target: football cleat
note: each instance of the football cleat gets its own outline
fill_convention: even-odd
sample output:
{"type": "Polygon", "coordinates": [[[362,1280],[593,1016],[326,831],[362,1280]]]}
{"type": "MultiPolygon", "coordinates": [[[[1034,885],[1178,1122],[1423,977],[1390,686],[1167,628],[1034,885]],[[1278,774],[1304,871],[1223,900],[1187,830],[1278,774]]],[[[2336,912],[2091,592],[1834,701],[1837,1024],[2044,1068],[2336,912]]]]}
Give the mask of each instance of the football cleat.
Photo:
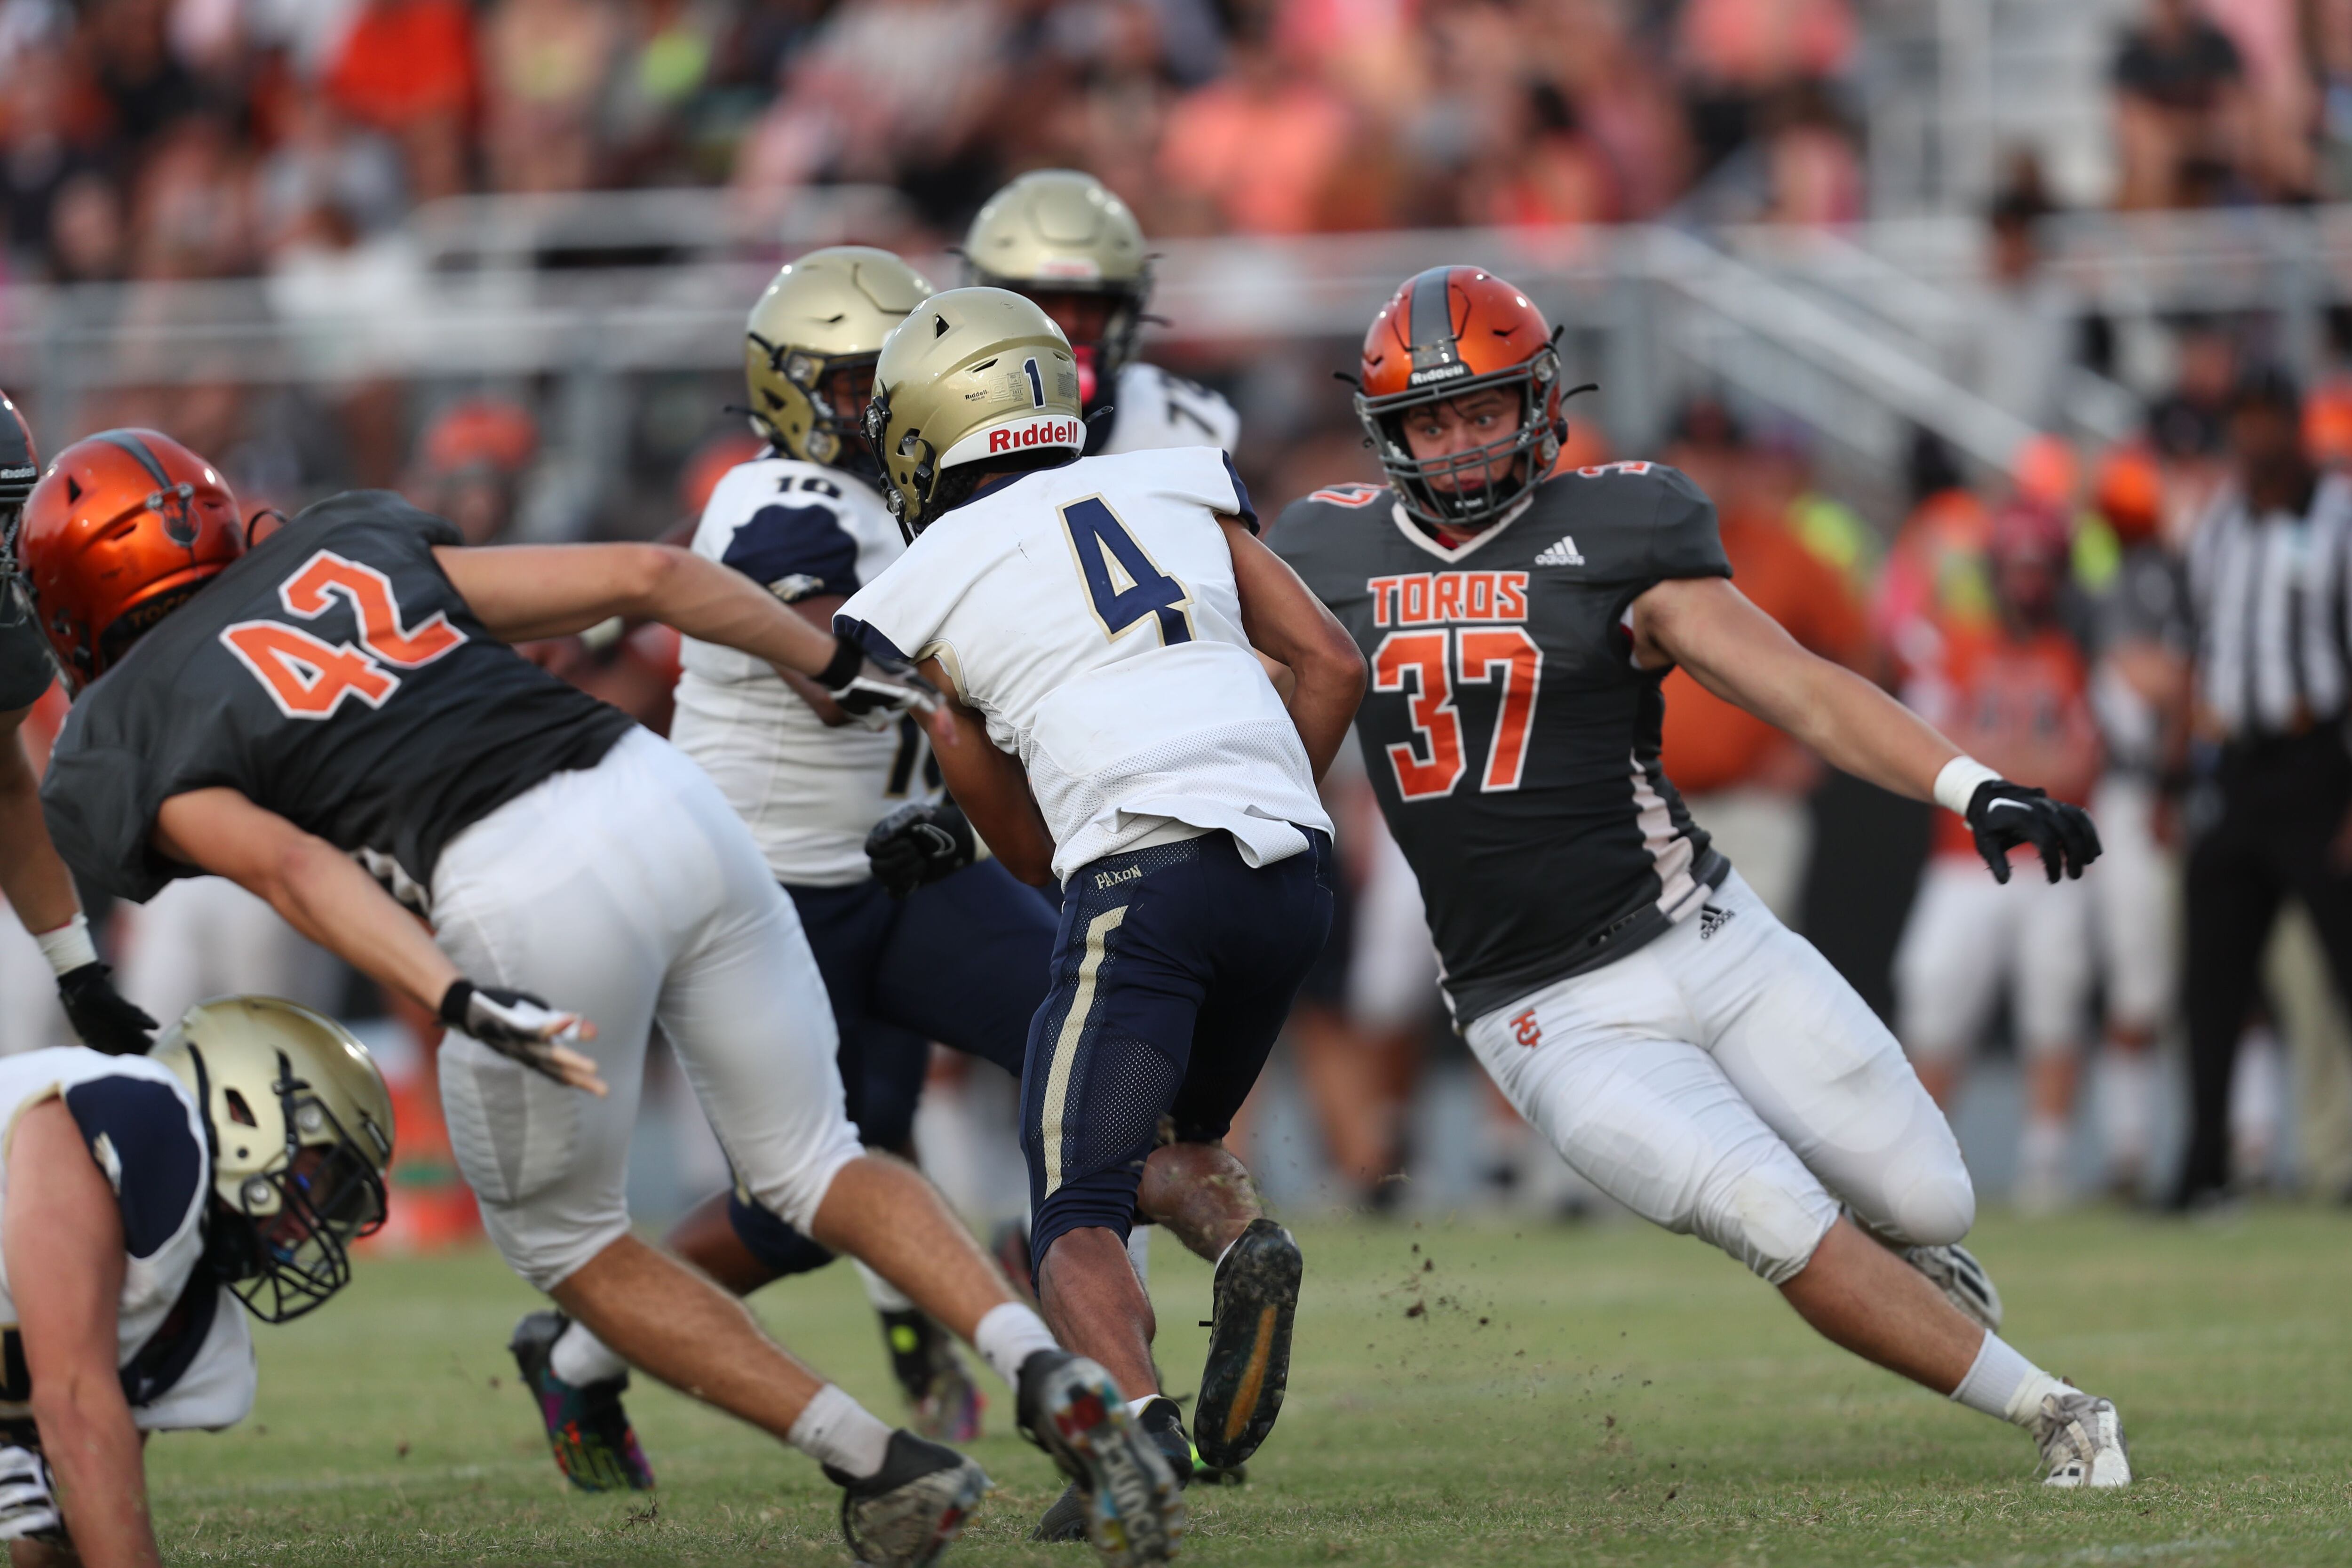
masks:
{"type": "Polygon", "coordinates": [[[856,1479],[828,1464],[823,1468],[827,1478],[844,1489],[840,1518],[845,1542],[858,1563],[889,1568],[920,1568],[937,1561],[960,1534],[973,1508],[991,1488],[991,1480],[975,1462],[951,1449],[901,1429],[892,1432],[882,1468],[872,1478],[856,1479]]]}
{"type": "MultiPolygon", "coordinates": [[[[1156,1446],[1168,1463],[1181,1489],[1196,1478],[1196,1451],[1183,1426],[1181,1410],[1173,1401],[1163,1396],[1152,1400],[1136,1418],[1137,1424],[1156,1446]]],[[[1087,1539],[1088,1498],[1073,1482],[1048,1510],[1029,1539],[1038,1542],[1072,1542],[1087,1539]]]]}
{"type": "Polygon", "coordinates": [[[1902,1258],[1937,1287],[1958,1310],[1991,1333],[1999,1332],[2004,1313],[2000,1293],[1981,1264],[1967,1247],[1957,1243],[1939,1246],[1916,1246],[1900,1249],[1902,1258]]]}
{"type": "Polygon", "coordinates": [[[554,1461],[573,1488],[587,1492],[653,1489],[656,1481],[621,1403],[628,1375],[579,1386],[557,1377],[550,1365],[553,1347],[570,1323],[564,1314],[550,1310],[527,1314],[519,1323],[509,1346],[526,1386],[537,1400],[554,1461]]]}
{"type": "Polygon", "coordinates": [[[880,1318],[895,1375],[914,1414],[913,1430],[922,1436],[949,1443],[967,1443],[980,1436],[984,1398],[950,1336],[919,1310],[881,1312],[880,1318]]]}
{"type": "Polygon", "coordinates": [[[2111,1401],[2068,1387],[2060,1393],[2045,1395],[2032,1429],[2046,1469],[2043,1485],[2063,1488],[2123,1488],[2132,1482],[2127,1447],[2117,1413],[2111,1401]]]}
{"type": "Polygon", "coordinates": [[[1187,1516],[1175,1469],[1156,1436],[1130,1415],[1116,1384],[1098,1364],[1063,1351],[1033,1352],[1018,1371],[1017,1421],[1022,1433],[1049,1455],[1074,1484],[1075,1503],[1066,1493],[1047,1514],[1048,1521],[1076,1510],[1080,1524],[1110,1568],[1131,1568],[1174,1559],[1187,1516]]]}
{"type": "Polygon", "coordinates": [[[1270,1219],[1254,1220],[1216,1265],[1208,1357],[1194,1409],[1194,1436],[1203,1465],[1222,1472],[1241,1466],[1270,1434],[1283,1401],[1303,1264],[1292,1234],[1270,1219]]]}

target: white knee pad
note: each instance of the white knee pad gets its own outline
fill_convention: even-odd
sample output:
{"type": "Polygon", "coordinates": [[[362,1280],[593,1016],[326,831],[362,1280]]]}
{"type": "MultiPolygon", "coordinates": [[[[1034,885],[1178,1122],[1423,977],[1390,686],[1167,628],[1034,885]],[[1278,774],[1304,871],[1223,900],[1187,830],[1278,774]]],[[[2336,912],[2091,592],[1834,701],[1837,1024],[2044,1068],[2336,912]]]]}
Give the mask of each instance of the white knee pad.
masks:
{"type": "Polygon", "coordinates": [[[1776,1143],[1763,1158],[1727,1161],[1702,1184],[1694,1211],[1668,1227],[1686,1231],[1713,1243],[1774,1286],[1784,1284],[1802,1270],[1839,1215],[1839,1205],[1784,1146],[1776,1143]]]}
{"type": "Polygon", "coordinates": [[[1911,1180],[1888,1182],[1885,1198],[1888,1212],[1873,1227],[1909,1245],[1930,1246],[1958,1243],[1972,1228],[1975,1213],[1973,1186],[1965,1168],[1955,1162],[1948,1167],[1939,1163],[1920,1169],[1911,1180]]]}

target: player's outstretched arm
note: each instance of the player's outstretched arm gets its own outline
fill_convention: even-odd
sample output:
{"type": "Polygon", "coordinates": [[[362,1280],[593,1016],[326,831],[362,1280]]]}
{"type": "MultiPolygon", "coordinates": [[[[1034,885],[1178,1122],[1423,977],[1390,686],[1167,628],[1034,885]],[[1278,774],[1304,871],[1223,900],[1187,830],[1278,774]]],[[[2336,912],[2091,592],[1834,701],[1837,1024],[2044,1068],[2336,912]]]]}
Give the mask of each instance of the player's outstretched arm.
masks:
{"type": "Polygon", "coordinates": [[[1366,688],[1366,664],[1352,637],[1283,560],[1272,552],[1236,518],[1220,517],[1233,558],[1244,628],[1254,648],[1290,670],[1294,684],[1284,699],[1318,781],[1322,778],[1346,738],[1366,688]]]}
{"type": "Polygon", "coordinates": [[[601,1096],[608,1091],[591,1060],[562,1042],[593,1038],[594,1026],[523,994],[476,987],[436,946],[423,924],[356,861],[232,788],[210,787],[170,796],[159,809],[152,837],[157,849],[167,857],[230,879],[266,900],[298,931],[390,989],[402,993],[447,1024],[555,1079],[601,1096]]]}
{"type": "Polygon", "coordinates": [[[613,543],[435,549],[436,558],[454,587],[493,635],[509,642],[575,634],[614,616],[661,622],[688,636],[749,653],[785,673],[811,677],[849,716],[879,724],[894,714],[927,707],[936,695],[903,670],[885,668],[844,639],[815,627],[741,573],[679,548],[656,544],[613,543]]]}
{"type": "Polygon", "coordinates": [[[999,750],[988,736],[983,718],[954,697],[954,689],[936,658],[922,661],[920,671],[942,692],[939,710],[924,720],[947,788],[975,833],[1016,878],[1034,887],[1050,882],[1055,846],[1019,760],[999,750]]]}
{"type": "Polygon", "coordinates": [[[2009,880],[2008,849],[2029,842],[2039,851],[2051,880],[2075,875],[2100,853],[2097,834],[2081,808],[2048,799],[2042,790],[2011,784],[1970,758],[1924,720],[1856,673],[1808,652],[1726,579],[1710,577],[1663,581],[1635,598],[1631,608],[1634,663],[1650,670],[1678,663],[1711,692],[1772,723],[1813,750],[1833,766],[1903,795],[1944,805],[1965,816],[1995,878],[2009,880]]]}
{"type": "Polygon", "coordinates": [[[144,1054],[156,1022],[114,990],[109,967],[99,960],[70,875],[48,837],[39,795],[39,779],[26,751],[20,728],[30,709],[0,712],[0,889],[26,931],[36,939],[58,978],[60,995],[75,1031],[87,1046],[111,1054],[144,1054]]]}
{"type": "MultiPolygon", "coordinates": [[[[54,1097],[24,1111],[10,1132],[6,1155],[4,1256],[32,1390],[31,1405],[68,1535],[86,1568],[140,1568],[161,1562],[147,1507],[141,1442],[118,1372],[119,1303],[126,1265],[122,1224],[116,1198],[63,1101],[54,1097]]],[[[76,1558],[59,1552],[51,1561],[68,1563],[76,1558]]]]}

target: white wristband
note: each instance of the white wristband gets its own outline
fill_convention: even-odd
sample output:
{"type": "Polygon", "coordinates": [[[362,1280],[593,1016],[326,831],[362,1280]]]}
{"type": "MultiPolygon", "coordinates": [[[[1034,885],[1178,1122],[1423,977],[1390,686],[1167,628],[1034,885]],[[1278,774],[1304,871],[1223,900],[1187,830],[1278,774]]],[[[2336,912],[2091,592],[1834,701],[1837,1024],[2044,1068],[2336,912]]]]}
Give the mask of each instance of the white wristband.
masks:
{"type": "Polygon", "coordinates": [[[86,914],[78,911],[68,924],[47,932],[35,933],[35,939],[56,975],[60,976],[100,960],[89,932],[86,914]]]}
{"type": "Polygon", "coordinates": [[[1984,783],[1999,781],[2002,775],[1963,752],[1954,757],[1939,771],[1933,786],[1933,796],[1939,805],[1965,817],[1969,804],[1978,788],[1984,783]]]}

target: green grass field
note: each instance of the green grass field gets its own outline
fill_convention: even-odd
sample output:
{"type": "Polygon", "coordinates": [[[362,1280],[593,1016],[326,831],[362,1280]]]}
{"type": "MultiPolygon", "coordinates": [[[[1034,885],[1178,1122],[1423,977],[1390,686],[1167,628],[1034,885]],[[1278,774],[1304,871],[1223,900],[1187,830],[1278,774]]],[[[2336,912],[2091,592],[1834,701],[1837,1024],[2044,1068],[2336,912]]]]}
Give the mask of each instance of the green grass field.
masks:
{"type": "MultiPolygon", "coordinates": [[[[2041,1362],[2119,1401],[2140,1483],[2122,1495],[2053,1494],[2034,1484],[2028,1439],[1845,1357],[1812,1337],[1765,1287],[1702,1245],[1630,1225],[1569,1230],[1433,1223],[1307,1226],[1307,1284],[1286,1413],[1244,1489],[1196,1491],[1185,1561],[1204,1564],[2333,1564],[2352,1562],[2352,1217],[2324,1210],[2270,1209],[2228,1224],[2183,1226],[2103,1215],[2038,1223],[1989,1220],[1975,1239],[2007,1295],[2011,1339],[2041,1362]]],[[[633,1410],[664,1486],[653,1500],[574,1497],[562,1490],[501,1346],[530,1295],[488,1254],[367,1265],[346,1300],[296,1325],[260,1331],[263,1386],[255,1416],[229,1434],[163,1437],[150,1450],[158,1524],[170,1562],[293,1563],[843,1563],[831,1491],[811,1463],[667,1392],[639,1387],[633,1410]]],[[[877,1334],[848,1268],[770,1289],[758,1304],[772,1329],[879,1411],[895,1411],[877,1334]]],[[[1024,1532],[1057,1488],[1046,1460],[1008,1435],[1007,1396],[992,1384],[991,1433],[975,1450],[1001,1486],[953,1556],[968,1564],[1091,1563],[1086,1548],[1029,1546],[1024,1532]]],[[[1197,1375],[1207,1271],[1162,1241],[1154,1254],[1163,1361],[1179,1393],[1197,1375]]]]}

